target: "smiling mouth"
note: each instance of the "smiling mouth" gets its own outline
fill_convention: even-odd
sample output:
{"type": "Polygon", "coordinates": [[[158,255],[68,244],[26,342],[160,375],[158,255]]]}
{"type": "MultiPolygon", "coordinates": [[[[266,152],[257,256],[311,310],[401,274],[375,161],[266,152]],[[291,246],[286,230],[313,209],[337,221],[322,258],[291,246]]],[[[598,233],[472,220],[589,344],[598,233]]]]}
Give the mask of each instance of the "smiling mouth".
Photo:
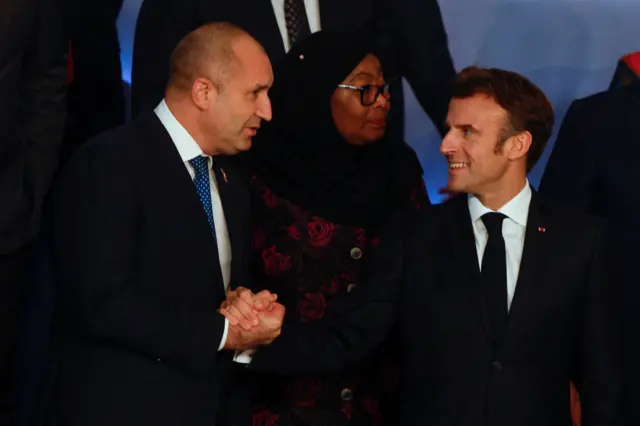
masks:
{"type": "Polygon", "coordinates": [[[449,170],[454,170],[467,168],[468,166],[468,164],[463,162],[450,162],[448,163],[449,167],[449,170]]]}

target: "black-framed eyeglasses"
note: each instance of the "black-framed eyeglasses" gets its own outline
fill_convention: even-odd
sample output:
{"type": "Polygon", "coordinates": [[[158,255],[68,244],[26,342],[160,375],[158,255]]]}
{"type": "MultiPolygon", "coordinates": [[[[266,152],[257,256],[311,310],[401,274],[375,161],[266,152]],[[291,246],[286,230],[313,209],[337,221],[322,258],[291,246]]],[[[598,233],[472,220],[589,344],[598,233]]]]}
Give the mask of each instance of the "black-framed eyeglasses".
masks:
{"type": "Polygon", "coordinates": [[[360,92],[361,105],[365,106],[369,106],[374,105],[381,93],[388,101],[390,100],[389,87],[389,82],[381,85],[371,85],[371,84],[360,86],[360,87],[351,85],[341,84],[337,86],[345,89],[356,90],[360,92]]]}

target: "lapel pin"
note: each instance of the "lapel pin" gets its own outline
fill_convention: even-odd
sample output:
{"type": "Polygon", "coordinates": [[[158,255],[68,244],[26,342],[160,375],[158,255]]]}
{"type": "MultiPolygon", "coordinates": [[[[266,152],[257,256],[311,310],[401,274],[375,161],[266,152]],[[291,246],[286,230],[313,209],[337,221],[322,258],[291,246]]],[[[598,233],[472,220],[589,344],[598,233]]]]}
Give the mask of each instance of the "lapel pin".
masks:
{"type": "Polygon", "coordinates": [[[546,232],[546,228],[544,227],[538,227],[538,231],[543,233],[546,232]]]}
{"type": "Polygon", "coordinates": [[[228,179],[225,171],[221,167],[221,173],[223,178],[226,184],[227,183],[228,185],[228,179]]]}

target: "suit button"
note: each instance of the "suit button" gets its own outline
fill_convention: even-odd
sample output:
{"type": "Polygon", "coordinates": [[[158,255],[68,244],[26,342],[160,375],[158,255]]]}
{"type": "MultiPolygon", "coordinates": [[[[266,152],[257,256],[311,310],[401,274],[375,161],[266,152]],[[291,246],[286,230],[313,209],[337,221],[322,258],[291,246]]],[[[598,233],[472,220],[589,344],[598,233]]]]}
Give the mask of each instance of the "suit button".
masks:
{"type": "Polygon", "coordinates": [[[346,388],[342,390],[340,394],[342,400],[347,401],[353,399],[353,392],[351,389],[347,388],[346,388]]]}
{"type": "Polygon", "coordinates": [[[497,360],[496,360],[492,363],[494,370],[499,371],[501,371],[503,369],[503,365],[497,360]]]}
{"type": "Polygon", "coordinates": [[[156,361],[158,363],[162,363],[162,359],[161,358],[157,358],[156,361]]]}
{"type": "Polygon", "coordinates": [[[351,249],[350,254],[353,260],[359,260],[362,256],[362,252],[360,248],[356,247],[355,247],[351,249]]]}
{"type": "Polygon", "coordinates": [[[358,286],[355,284],[348,284],[347,288],[347,292],[351,292],[358,286]]]}

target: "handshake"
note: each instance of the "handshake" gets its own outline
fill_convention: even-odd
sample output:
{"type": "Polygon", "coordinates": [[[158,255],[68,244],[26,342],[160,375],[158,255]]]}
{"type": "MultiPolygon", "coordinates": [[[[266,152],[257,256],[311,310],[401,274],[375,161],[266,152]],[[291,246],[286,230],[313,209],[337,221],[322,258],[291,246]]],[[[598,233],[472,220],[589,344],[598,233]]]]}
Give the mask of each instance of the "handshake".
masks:
{"type": "Polygon", "coordinates": [[[246,288],[238,287],[237,290],[228,291],[226,300],[222,303],[218,312],[227,318],[229,325],[227,338],[223,349],[238,350],[254,349],[258,346],[269,344],[280,335],[285,309],[283,305],[277,303],[277,295],[273,294],[266,290],[254,294],[246,288]]]}

